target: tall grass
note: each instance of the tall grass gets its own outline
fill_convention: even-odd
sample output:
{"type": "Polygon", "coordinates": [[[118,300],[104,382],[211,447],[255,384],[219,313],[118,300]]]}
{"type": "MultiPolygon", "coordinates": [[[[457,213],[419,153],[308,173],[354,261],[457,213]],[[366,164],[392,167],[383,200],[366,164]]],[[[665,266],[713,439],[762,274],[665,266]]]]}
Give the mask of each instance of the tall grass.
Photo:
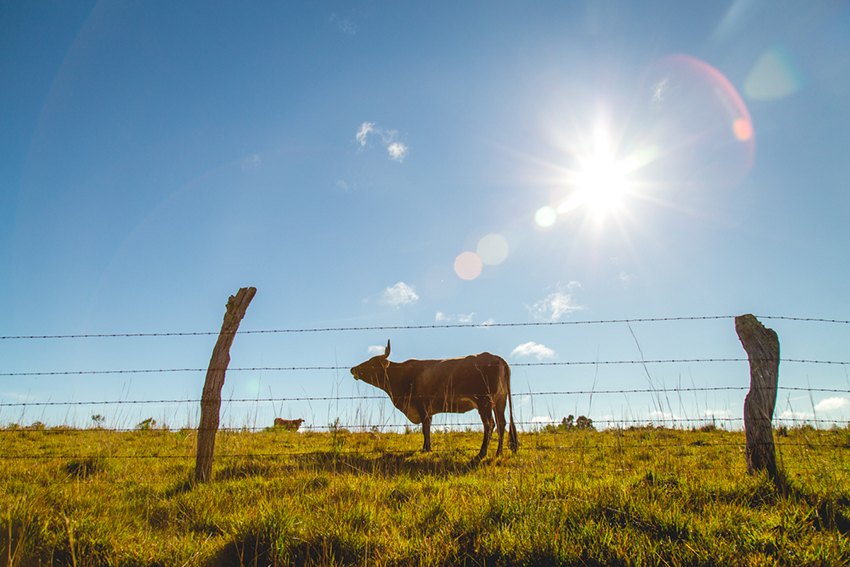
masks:
{"type": "Polygon", "coordinates": [[[779,481],[745,475],[742,433],[709,428],[693,431],[647,428],[608,431],[576,430],[521,434],[520,453],[471,464],[480,442],[480,432],[434,433],[434,454],[419,454],[420,434],[351,433],[337,426],[326,433],[260,432],[219,432],[213,483],[192,484],[196,435],[194,431],[0,430],[0,468],[2,472],[0,554],[9,565],[127,565],[412,565],[840,565],[850,563],[849,430],[784,429],[776,435],[783,471],[779,481]]]}

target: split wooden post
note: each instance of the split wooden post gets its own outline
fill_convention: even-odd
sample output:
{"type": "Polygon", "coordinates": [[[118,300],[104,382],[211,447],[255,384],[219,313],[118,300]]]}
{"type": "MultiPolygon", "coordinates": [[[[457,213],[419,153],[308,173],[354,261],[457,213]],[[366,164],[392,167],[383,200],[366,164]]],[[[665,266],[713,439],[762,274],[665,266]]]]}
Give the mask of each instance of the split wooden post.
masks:
{"type": "Polygon", "coordinates": [[[248,307],[256,292],[256,287],[240,288],[236,295],[229,297],[219,337],[213,351],[207,373],[201,401],[201,409],[196,460],[195,481],[201,483],[211,480],[215,440],[220,418],[221,392],[224,383],[226,370],[230,360],[229,351],[240,323],[248,307]]]}
{"type": "Polygon", "coordinates": [[[747,470],[750,475],[766,469],[771,478],[775,479],[777,471],[772,426],[772,419],[775,407],[777,394],[780,353],[778,336],[773,330],[765,327],[751,314],[735,317],[735,328],[741,342],[748,355],[751,381],[750,388],[744,404],[744,420],[746,439],[746,453],[747,470]]]}

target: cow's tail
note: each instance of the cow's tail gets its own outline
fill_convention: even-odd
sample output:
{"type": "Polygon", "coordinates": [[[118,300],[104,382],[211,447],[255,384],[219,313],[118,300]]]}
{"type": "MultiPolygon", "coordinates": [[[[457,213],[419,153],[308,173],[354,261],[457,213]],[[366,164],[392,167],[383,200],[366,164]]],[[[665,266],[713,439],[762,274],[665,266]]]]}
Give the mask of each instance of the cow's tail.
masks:
{"type": "Polygon", "coordinates": [[[504,360],[504,366],[505,366],[508,390],[509,422],[509,446],[513,453],[517,453],[519,444],[518,436],[513,417],[512,400],[510,381],[511,374],[510,365],[504,360]]]}

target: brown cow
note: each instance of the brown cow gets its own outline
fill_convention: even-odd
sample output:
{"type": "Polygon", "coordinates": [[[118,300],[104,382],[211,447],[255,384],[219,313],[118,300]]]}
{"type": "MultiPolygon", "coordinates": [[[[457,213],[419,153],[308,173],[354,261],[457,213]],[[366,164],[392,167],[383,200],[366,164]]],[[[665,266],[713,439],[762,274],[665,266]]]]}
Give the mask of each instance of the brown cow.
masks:
{"type": "Polygon", "coordinates": [[[305,420],[300,418],[293,420],[288,420],[280,418],[275,418],[274,423],[274,427],[281,427],[289,431],[297,431],[301,425],[305,420]]]}
{"type": "Polygon", "coordinates": [[[433,360],[420,360],[414,359],[399,363],[389,361],[390,345],[389,340],[384,354],[376,356],[350,370],[354,378],[378,387],[388,393],[394,405],[405,414],[410,421],[416,424],[421,423],[424,437],[423,453],[431,451],[430,430],[432,416],[438,413],[464,413],[478,408],[484,428],[484,439],[476,461],[485,457],[494,426],[498,425],[499,442],[496,456],[501,454],[506,423],[504,413],[507,404],[510,410],[509,446],[514,453],[518,448],[518,438],[512,415],[512,405],[510,393],[510,367],[504,359],[486,352],[460,358],[433,360]]]}

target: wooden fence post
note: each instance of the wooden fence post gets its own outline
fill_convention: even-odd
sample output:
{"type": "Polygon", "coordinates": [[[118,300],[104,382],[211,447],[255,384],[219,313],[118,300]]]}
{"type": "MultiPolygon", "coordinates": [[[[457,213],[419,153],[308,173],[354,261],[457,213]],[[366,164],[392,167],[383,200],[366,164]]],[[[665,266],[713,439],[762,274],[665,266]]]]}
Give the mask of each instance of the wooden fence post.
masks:
{"type": "Polygon", "coordinates": [[[746,460],[748,473],[752,474],[765,469],[772,479],[776,478],[777,469],[772,427],[772,419],[776,403],[780,357],[778,336],[772,329],[766,328],[751,314],[735,317],[735,328],[741,342],[748,355],[751,381],[750,388],[744,404],[744,420],[746,439],[746,460]]]}
{"type": "Polygon", "coordinates": [[[211,480],[215,440],[220,418],[221,392],[224,382],[226,369],[230,361],[229,351],[240,323],[248,307],[256,292],[256,287],[240,288],[236,295],[229,297],[219,337],[213,351],[207,373],[201,401],[201,413],[198,431],[198,440],[196,460],[195,481],[201,483],[211,480]]]}

